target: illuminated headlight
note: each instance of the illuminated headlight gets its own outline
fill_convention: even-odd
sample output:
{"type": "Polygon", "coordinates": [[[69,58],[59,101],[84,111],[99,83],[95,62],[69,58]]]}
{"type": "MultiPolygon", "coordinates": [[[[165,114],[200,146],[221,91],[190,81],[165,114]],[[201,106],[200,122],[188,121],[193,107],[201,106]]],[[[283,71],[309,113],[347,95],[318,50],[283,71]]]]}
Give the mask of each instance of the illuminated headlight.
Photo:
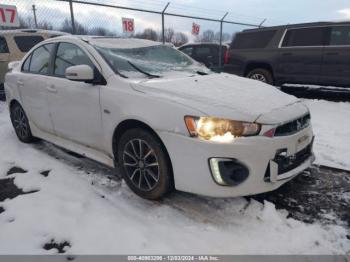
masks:
{"type": "Polygon", "coordinates": [[[226,119],[211,117],[201,117],[185,116],[185,122],[189,132],[192,137],[198,137],[202,139],[207,140],[219,142],[232,142],[236,137],[253,136],[259,134],[261,126],[259,124],[239,121],[230,120],[226,119]]]}

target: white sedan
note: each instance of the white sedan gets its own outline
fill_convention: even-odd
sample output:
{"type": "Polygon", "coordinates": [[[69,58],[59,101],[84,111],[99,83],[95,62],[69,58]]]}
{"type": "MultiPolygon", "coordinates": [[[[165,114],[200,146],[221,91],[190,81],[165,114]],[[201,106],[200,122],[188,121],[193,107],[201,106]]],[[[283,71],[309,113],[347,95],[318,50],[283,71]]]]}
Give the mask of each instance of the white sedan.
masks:
{"type": "Polygon", "coordinates": [[[9,64],[10,72],[6,75],[5,88],[11,119],[19,140],[26,143],[32,142],[37,137],[119,169],[130,189],[143,198],[158,199],[175,189],[215,197],[224,197],[248,195],[274,190],[309,167],[314,159],[312,151],[313,135],[308,108],[296,98],[285,94],[273,87],[256,81],[225,74],[213,73],[184,54],[171,47],[147,40],[64,36],[42,42],[33,48],[21,61],[9,64]]]}

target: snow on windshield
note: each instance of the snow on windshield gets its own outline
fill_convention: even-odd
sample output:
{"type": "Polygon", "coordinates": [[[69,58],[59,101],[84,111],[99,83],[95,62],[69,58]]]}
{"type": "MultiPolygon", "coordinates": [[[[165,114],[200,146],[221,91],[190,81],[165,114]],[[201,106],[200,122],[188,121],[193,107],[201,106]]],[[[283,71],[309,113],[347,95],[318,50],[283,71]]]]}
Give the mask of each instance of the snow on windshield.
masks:
{"type": "Polygon", "coordinates": [[[132,78],[136,77],[135,73],[143,75],[145,74],[140,71],[151,74],[158,75],[162,75],[167,72],[177,71],[180,72],[192,72],[200,71],[208,73],[208,69],[202,66],[181,52],[171,47],[162,45],[155,46],[151,46],[138,48],[121,49],[113,48],[96,47],[96,48],[113,69],[116,72],[132,78]]]}

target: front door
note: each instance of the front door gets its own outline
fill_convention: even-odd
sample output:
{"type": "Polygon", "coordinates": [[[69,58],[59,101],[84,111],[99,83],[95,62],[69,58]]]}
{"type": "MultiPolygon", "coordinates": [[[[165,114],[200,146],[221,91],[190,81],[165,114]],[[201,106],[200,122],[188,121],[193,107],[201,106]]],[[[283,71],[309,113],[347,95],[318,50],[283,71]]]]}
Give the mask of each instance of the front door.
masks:
{"type": "Polygon", "coordinates": [[[53,75],[50,79],[49,84],[48,101],[51,115],[53,120],[55,132],[57,136],[64,138],[95,149],[102,149],[102,126],[99,95],[101,86],[82,82],[77,82],[69,80],[65,78],[65,72],[66,68],[76,65],[88,65],[94,68],[94,65],[84,51],[76,45],[69,43],[59,43],[54,61],[53,75]]]}
{"type": "Polygon", "coordinates": [[[326,33],[327,30],[323,27],[315,27],[313,28],[308,28],[288,29],[286,33],[280,48],[276,66],[276,72],[281,82],[288,83],[314,84],[318,82],[320,77],[326,33]]]}

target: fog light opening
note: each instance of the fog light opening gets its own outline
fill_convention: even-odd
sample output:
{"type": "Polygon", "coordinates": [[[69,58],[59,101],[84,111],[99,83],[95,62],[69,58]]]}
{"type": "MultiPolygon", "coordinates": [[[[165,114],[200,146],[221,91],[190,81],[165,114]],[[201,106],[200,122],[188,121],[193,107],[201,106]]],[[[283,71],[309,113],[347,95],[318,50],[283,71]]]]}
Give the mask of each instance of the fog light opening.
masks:
{"type": "Polygon", "coordinates": [[[211,158],[209,161],[211,171],[214,181],[218,184],[224,186],[236,186],[240,184],[246,180],[249,175],[249,171],[247,167],[235,159],[219,158],[211,158]]]}
{"type": "Polygon", "coordinates": [[[210,166],[213,177],[216,182],[217,183],[221,185],[227,185],[223,180],[220,173],[219,164],[219,159],[217,158],[213,158],[211,159],[210,160],[210,166]]]}

